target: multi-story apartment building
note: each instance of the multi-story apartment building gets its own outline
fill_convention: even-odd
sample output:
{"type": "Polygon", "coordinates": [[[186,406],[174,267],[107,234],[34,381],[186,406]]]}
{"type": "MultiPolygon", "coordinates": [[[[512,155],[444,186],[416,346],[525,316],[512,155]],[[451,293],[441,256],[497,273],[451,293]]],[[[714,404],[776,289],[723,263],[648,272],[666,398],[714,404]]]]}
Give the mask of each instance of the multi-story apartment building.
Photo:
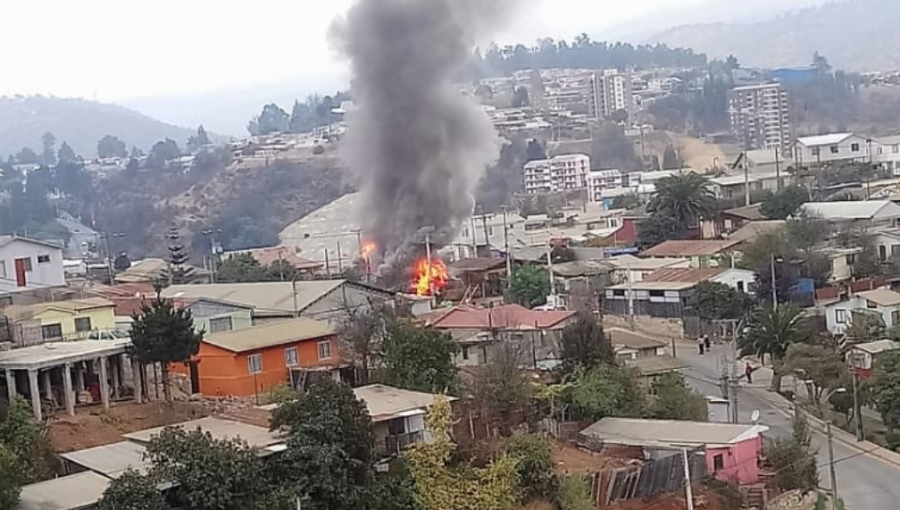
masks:
{"type": "Polygon", "coordinates": [[[783,155],[789,153],[789,148],[793,140],[793,126],[791,116],[790,93],[779,83],[766,84],[737,87],[728,92],[729,111],[731,130],[744,150],[765,149],[779,149],[783,155]]]}
{"type": "Polygon", "coordinates": [[[590,172],[587,177],[588,199],[591,202],[604,202],[604,191],[609,190],[623,188],[625,185],[623,175],[620,170],[615,169],[611,170],[602,170],[590,172]]]}
{"type": "Polygon", "coordinates": [[[633,112],[635,106],[631,73],[621,73],[615,70],[594,71],[592,78],[591,99],[590,104],[591,108],[590,113],[594,118],[601,119],[612,117],[617,110],[625,110],[630,116],[633,112]]]}
{"type": "Polygon", "coordinates": [[[587,187],[587,177],[590,172],[591,163],[589,156],[582,154],[556,156],[549,159],[531,161],[524,166],[525,189],[528,194],[535,194],[556,192],[574,189],[583,189],[587,187]]]}

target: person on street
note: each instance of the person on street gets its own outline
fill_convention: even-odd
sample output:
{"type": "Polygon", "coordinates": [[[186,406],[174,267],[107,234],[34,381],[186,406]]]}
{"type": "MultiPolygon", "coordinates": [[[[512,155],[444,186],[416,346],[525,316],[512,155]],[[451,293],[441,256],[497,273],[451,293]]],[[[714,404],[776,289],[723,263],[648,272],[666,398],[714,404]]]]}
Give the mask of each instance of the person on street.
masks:
{"type": "Polygon", "coordinates": [[[744,370],[748,385],[753,383],[752,378],[752,374],[754,370],[750,363],[748,361],[745,365],[745,369],[744,370]]]}
{"type": "Polygon", "coordinates": [[[705,344],[703,339],[702,337],[698,339],[698,343],[699,353],[701,355],[703,355],[705,351],[705,344]]]}
{"type": "Polygon", "coordinates": [[[709,353],[711,346],[711,342],[709,337],[706,333],[703,336],[703,341],[705,346],[705,350],[709,353]]]}

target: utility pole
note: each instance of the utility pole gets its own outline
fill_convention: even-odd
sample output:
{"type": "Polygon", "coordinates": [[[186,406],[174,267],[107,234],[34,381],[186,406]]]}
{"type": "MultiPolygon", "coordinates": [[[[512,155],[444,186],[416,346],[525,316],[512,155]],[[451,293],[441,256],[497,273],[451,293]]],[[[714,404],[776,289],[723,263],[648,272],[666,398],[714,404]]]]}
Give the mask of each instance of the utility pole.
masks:
{"type": "Polygon", "coordinates": [[[431,236],[429,231],[424,232],[425,240],[426,256],[427,262],[426,277],[429,284],[429,294],[433,294],[432,281],[432,270],[431,247],[431,236]]]}
{"type": "Polygon", "coordinates": [[[105,232],[100,234],[100,237],[104,240],[105,246],[109,284],[111,286],[115,286],[115,273],[113,265],[113,255],[110,246],[110,237],[117,238],[125,238],[125,233],[113,233],[105,232]]]}
{"type": "Polygon", "coordinates": [[[852,367],[852,374],[853,396],[853,408],[856,421],[856,425],[855,429],[857,442],[861,442],[865,440],[861,407],[859,399],[859,376],[856,367],[852,367]]]}
{"type": "MultiPolygon", "coordinates": [[[[484,235],[485,237],[485,243],[487,248],[488,256],[490,256],[490,252],[491,246],[488,227],[487,222],[487,217],[482,208],[482,213],[481,217],[484,235]]],[[[475,256],[478,256],[477,252],[475,256]]]]}
{"type": "Polygon", "coordinates": [[[503,205],[502,209],[504,226],[503,224],[504,232],[504,247],[506,266],[507,287],[511,286],[512,272],[511,255],[509,245],[509,234],[507,214],[507,207],[503,205]]]}
{"type": "Polygon", "coordinates": [[[774,150],[776,171],[776,182],[777,190],[781,192],[782,186],[780,164],[779,152],[780,148],[776,147],[774,150]]]}
{"type": "Polygon", "coordinates": [[[751,206],[751,196],[749,184],[749,174],[748,165],[746,159],[746,152],[744,152],[743,163],[743,168],[745,180],[745,206],[751,206]]]}
{"type": "Polygon", "coordinates": [[[688,453],[687,452],[687,448],[682,448],[683,463],[685,483],[685,494],[687,506],[687,510],[694,510],[691,481],[691,477],[688,453]]]}
{"type": "Polygon", "coordinates": [[[837,499],[838,501],[837,483],[835,471],[835,464],[834,460],[832,426],[831,421],[830,420],[826,422],[826,428],[828,447],[829,465],[829,469],[831,481],[832,501],[832,510],[838,510],[837,499]]]}
{"type": "Polygon", "coordinates": [[[771,285],[772,305],[773,309],[777,308],[778,301],[777,300],[776,272],[775,267],[775,256],[773,253],[770,258],[770,269],[771,285]]]}

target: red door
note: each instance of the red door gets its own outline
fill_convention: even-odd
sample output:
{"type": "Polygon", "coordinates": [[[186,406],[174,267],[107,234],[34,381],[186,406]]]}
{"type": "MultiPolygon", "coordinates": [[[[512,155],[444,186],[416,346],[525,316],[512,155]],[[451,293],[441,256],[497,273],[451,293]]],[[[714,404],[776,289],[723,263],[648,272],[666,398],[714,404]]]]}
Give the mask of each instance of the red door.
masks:
{"type": "Polygon", "coordinates": [[[15,263],[16,281],[18,287],[24,287],[27,285],[26,278],[26,274],[25,259],[21,258],[19,259],[15,259],[15,263]]]}

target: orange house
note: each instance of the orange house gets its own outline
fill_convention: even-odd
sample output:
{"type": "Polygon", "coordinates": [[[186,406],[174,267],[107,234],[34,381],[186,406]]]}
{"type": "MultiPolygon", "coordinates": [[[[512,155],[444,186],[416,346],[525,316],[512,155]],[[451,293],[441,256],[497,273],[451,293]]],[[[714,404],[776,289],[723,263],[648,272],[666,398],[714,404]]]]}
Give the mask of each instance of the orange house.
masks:
{"type": "Polygon", "coordinates": [[[180,373],[190,377],[194,393],[200,393],[205,396],[233,396],[244,397],[266,392],[271,388],[289,381],[289,370],[296,368],[305,368],[336,371],[341,367],[336,336],[328,324],[307,318],[299,318],[270,324],[207,335],[203,339],[199,351],[187,365],[172,366],[172,372],[180,373]]]}

